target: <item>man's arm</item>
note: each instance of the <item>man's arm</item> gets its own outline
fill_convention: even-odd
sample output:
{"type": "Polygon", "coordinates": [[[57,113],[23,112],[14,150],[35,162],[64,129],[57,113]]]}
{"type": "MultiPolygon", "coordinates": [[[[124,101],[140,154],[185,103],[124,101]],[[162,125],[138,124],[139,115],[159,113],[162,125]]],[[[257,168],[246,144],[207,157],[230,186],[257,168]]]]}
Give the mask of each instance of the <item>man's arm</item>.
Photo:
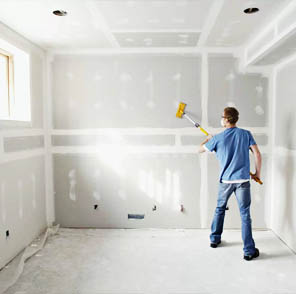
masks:
{"type": "Polygon", "coordinates": [[[214,136],[210,135],[208,136],[207,137],[201,144],[200,144],[198,148],[198,152],[201,153],[205,152],[206,150],[204,146],[204,144],[205,144],[214,136]]]}
{"type": "Polygon", "coordinates": [[[260,179],[261,177],[261,172],[262,158],[261,154],[257,145],[251,145],[250,147],[254,155],[255,159],[255,164],[256,172],[253,176],[252,174],[252,179],[254,179],[256,177],[260,179]]]}

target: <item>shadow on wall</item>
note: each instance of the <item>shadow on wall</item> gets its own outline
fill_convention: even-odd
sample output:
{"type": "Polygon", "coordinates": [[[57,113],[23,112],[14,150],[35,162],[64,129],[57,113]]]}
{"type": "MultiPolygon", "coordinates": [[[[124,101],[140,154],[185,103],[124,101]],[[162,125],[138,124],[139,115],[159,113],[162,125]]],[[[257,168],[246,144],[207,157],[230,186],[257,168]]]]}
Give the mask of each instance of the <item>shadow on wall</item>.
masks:
{"type": "Polygon", "coordinates": [[[66,227],[87,227],[142,228],[152,227],[159,228],[200,228],[199,200],[200,182],[199,166],[197,155],[189,154],[136,154],[113,158],[113,151],[112,157],[89,154],[77,154],[55,155],[54,160],[56,200],[56,210],[57,222],[66,227]],[[128,214],[145,214],[145,219],[128,220],[128,214]],[[181,204],[185,209],[181,212],[181,204]],[[98,205],[96,210],[94,205],[98,205]]]}
{"type": "Polygon", "coordinates": [[[281,231],[290,232],[295,232],[296,224],[293,223],[293,218],[295,213],[294,208],[295,210],[295,182],[294,184],[293,179],[295,172],[295,165],[294,161],[295,159],[290,152],[293,148],[293,136],[295,136],[295,130],[294,126],[296,126],[295,113],[289,112],[290,113],[286,116],[285,127],[281,130],[284,134],[285,142],[282,142],[287,149],[288,149],[288,153],[284,155],[279,155],[283,160],[277,168],[279,169],[278,173],[282,176],[283,184],[283,191],[278,191],[281,192],[277,194],[276,197],[284,197],[284,205],[280,214],[279,225],[281,231]]]}

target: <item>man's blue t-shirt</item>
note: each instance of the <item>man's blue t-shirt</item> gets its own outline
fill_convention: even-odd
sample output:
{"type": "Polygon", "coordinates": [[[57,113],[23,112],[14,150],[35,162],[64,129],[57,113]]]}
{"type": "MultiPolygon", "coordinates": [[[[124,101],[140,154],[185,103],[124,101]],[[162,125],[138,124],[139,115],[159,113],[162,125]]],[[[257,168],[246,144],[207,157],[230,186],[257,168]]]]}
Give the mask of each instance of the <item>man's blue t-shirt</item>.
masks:
{"type": "Polygon", "coordinates": [[[257,145],[250,131],[242,129],[235,127],[232,128],[228,128],[224,131],[214,136],[204,145],[206,149],[212,152],[215,151],[218,159],[220,163],[221,172],[220,173],[220,183],[222,180],[229,181],[249,179],[250,175],[249,147],[252,145],[257,145]]]}

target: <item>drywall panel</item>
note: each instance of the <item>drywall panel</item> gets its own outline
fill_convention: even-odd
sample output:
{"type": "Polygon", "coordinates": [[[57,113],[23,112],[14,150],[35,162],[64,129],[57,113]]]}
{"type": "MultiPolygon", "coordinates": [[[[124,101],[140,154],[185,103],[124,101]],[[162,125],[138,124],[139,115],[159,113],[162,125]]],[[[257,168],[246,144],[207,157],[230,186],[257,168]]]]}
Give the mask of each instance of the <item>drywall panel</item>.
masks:
{"type": "Polygon", "coordinates": [[[296,155],[291,153],[292,154],[274,154],[274,164],[275,162],[274,171],[275,175],[274,176],[275,180],[274,191],[273,215],[272,228],[295,252],[296,250],[296,238],[295,234],[296,230],[296,201],[295,197],[296,191],[296,175],[295,171],[296,167],[296,155]]]}
{"type": "Polygon", "coordinates": [[[181,144],[184,145],[200,145],[203,140],[205,140],[205,136],[203,135],[198,136],[200,135],[193,136],[191,135],[182,135],[181,138],[181,144]]]}
{"type": "Polygon", "coordinates": [[[173,25],[174,29],[183,31],[183,30],[195,28],[201,30],[207,17],[211,6],[207,0],[195,0],[185,1],[181,0],[173,1],[127,1],[115,0],[111,1],[107,0],[103,1],[95,1],[99,11],[101,11],[104,16],[109,27],[113,30],[139,30],[146,31],[148,27],[155,31],[160,30],[171,30],[173,25]]]}
{"type": "MultiPolygon", "coordinates": [[[[37,236],[46,228],[45,189],[45,178],[44,156],[12,161],[0,164],[0,269],[13,258],[37,236]],[[6,231],[9,231],[9,237],[6,239],[6,231]]],[[[31,115],[32,121],[27,124],[11,121],[7,122],[10,128],[15,128],[27,126],[39,129],[43,127],[43,80],[45,52],[1,23],[0,24],[0,38],[10,43],[14,46],[30,54],[30,65],[31,115]]],[[[0,149],[4,148],[6,152],[25,150],[45,145],[40,136],[34,137],[5,138],[0,149]]],[[[5,130],[6,126],[2,121],[4,127],[0,127],[6,134],[10,130],[5,130]]],[[[22,153],[25,157],[26,152],[22,153]]]]}
{"type": "Polygon", "coordinates": [[[268,144],[268,136],[265,134],[254,134],[253,132],[253,136],[257,144],[257,145],[262,146],[264,146],[268,144]]]}
{"type": "Polygon", "coordinates": [[[240,113],[239,125],[249,127],[262,127],[267,125],[268,111],[268,103],[267,99],[268,95],[268,80],[259,74],[241,74],[236,70],[237,60],[231,57],[211,56],[209,59],[209,85],[208,108],[209,125],[213,127],[220,127],[221,116],[225,107],[230,106],[236,107],[240,113]]]}
{"type": "Polygon", "coordinates": [[[279,71],[277,75],[276,86],[276,100],[275,135],[276,145],[279,146],[284,147],[290,150],[296,150],[296,138],[295,134],[296,122],[296,98],[295,100],[296,92],[295,80],[296,72],[296,61],[283,68],[279,71]]]}
{"type": "Polygon", "coordinates": [[[258,1],[236,0],[229,1],[222,1],[224,4],[215,22],[207,41],[207,46],[234,47],[244,46],[259,30],[259,32],[268,25],[291,0],[262,0],[258,1]],[[259,8],[261,12],[250,15],[245,14],[243,11],[249,4],[259,8]]]}
{"type": "Polygon", "coordinates": [[[296,68],[296,63],[295,61],[280,69],[277,73],[276,85],[275,116],[275,147],[273,153],[273,157],[274,161],[273,170],[274,175],[273,192],[272,229],[296,252],[296,239],[295,235],[296,227],[296,203],[295,199],[296,187],[295,166],[296,168],[296,156],[295,152],[296,148],[295,130],[296,126],[296,118],[295,120],[296,106],[295,98],[296,90],[295,80],[296,68]]]}
{"type": "Polygon", "coordinates": [[[64,155],[58,154],[54,155],[54,170],[56,201],[56,222],[65,227],[94,227],[139,228],[143,227],[168,228],[200,228],[200,209],[199,205],[200,191],[200,173],[199,158],[197,154],[138,154],[128,155],[112,152],[107,152],[103,154],[92,155],[80,154],[68,154],[64,155]],[[143,215],[145,218],[128,219],[128,214],[143,215]],[[180,211],[183,204],[184,212],[180,211]]]}
{"type": "Polygon", "coordinates": [[[42,231],[46,228],[45,192],[44,167],[44,159],[42,155],[39,157],[31,158],[17,161],[13,161],[0,165],[0,253],[0,269],[33,240],[42,231]],[[6,237],[6,231],[9,231],[9,238],[6,237]]]}
{"type": "Polygon", "coordinates": [[[37,128],[42,128],[43,126],[43,88],[44,64],[45,66],[44,58],[41,58],[39,55],[31,53],[31,109],[32,123],[32,127],[37,128]]]}
{"type": "Polygon", "coordinates": [[[175,113],[181,100],[189,104],[192,116],[196,119],[201,120],[200,75],[201,75],[200,58],[184,56],[81,56],[61,56],[55,58],[53,64],[53,116],[54,128],[60,129],[103,128],[133,128],[137,127],[166,128],[179,128],[188,126],[188,121],[176,119],[175,113]]]}
{"type": "Polygon", "coordinates": [[[115,136],[111,134],[109,135],[53,135],[52,140],[53,146],[84,146],[99,145],[116,144],[120,143],[126,145],[175,145],[175,136],[171,135],[142,135],[144,136],[136,135],[119,135],[115,136]]]}
{"type": "Polygon", "coordinates": [[[124,32],[126,33],[114,33],[114,35],[121,47],[181,47],[195,47],[199,39],[200,33],[193,33],[189,32],[189,33],[184,32],[180,33],[172,32],[164,32],[158,33],[152,32],[130,33],[124,32]]]}
{"type": "Polygon", "coordinates": [[[30,150],[44,147],[44,136],[25,136],[23,137],[5,137],[3,138],[4,152],[13,152],[26,150],[30,150]]]}
{"type": "Polygon", "coordinates": [[[1,21],[5,23],[10,27],[43,48],[49,49],[54,48],[110,48],[110,44],[106,32],[108,29],[102,20],[103,16],[101,16],[95,4],[99,1],[62,1],[58,0],[48,1],[28,1],[11,0],[7,1],[0,1],[0,15],[1,21]],[[67,18],[56,17],[51,12],[57,9],[62,9],[68,11],[67,18]]]}
{"type": "MultiPolygon", "coordinates": [[[[267,211],[269,208],[268,203],[269,199],[266,199],[266,190],[269,184],[268,181],[266,169],[267,167],[267,156],[263,155],[262,178],[264,184],[260,185],[251,180],[251,198],[252,196],[251,215],[253,228],[267,228],[267,221],[266,219],[268,214],[267,211]]],[[[208,157],[208,209],[209,213],[208,222],[208,226],[210,226],[213,218],[217,202],[218,189],[219,183],[219,174],[220,172],[219,163],[214,154],[209,154],[208,157]]],[[[225,222],[225,228],[241,228],[241,222],[239,210],[236,199],[234,193],[230,198],[228,204],[229,210],[226,211],[225,222]]],[[[251,158],[251,170],[254,170],[254,165],[252,155],[251,158]]]]}

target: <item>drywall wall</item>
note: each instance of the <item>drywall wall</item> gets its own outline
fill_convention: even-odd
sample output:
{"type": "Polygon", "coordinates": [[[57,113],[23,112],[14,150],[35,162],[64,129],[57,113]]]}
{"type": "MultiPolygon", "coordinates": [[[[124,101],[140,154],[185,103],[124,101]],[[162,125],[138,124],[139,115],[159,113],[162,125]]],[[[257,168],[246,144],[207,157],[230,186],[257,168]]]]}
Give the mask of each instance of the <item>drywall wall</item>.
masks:
{"type": "Polygon", "coordinates": [[[42,50],[8,28],[0,23],[0,38],[29,54],[30,58],[31,90],[31,112],[32,118],[31,122],[9,121],[0,121],[0,253],[0,269],[4,266],[33,240],[37,236],[47,227],[46,216],[45,167],[44,133],[43,126],[43,92],[44,94],[43,79],[45,54],[42,50]]]}
{"type": "Polygon", "coordinates": [[[200,59],[192,57],[171,57],[167,56],[151,57],[147,56],[141,57],[134,57],[104,56],[100,57],[86,56],[56,56],[53,63],[53,111],[54,115],[53,124],[55,129],[107,128],[133,128],[138,127],[161,128],[184,127],[186,123],[175,119],[175,113],[180,100],[186,100],[195,118],[201,118],[200,97],[200,59]]]}
{"type": "MultiPolygon", "coordinates": [[[[260,146],[266,147],[269,141],[267,122],[268,113],[267,96],[268,83],[267,79],[258,74],[241,74],[236,69],[237,60],[229,55],[204,55],[200,56],[166,55],[161,56],[144,54],[132,55],[59,55],[53,56],[52,65],[53,125],[52,136],[54,159],[54,181],[56,209],[56,222],[68,227],[117,227],[121,228],[155,227],[202,228],[209,227],[215,203],[218,181],[218,161],[211,155],[198,155],[197,146],[204,138],[203,134],[186,120],[177,119],[175,115],[180,100],[186,102],[188,112],[207,129],[209,126],[212,133],[221,131],[219,123],[224,106],[236,104],[241,113],[240,125],[251,129],[260,146]],[[139,214],[140,219],[128,219],[128,214],[139,214]],[[182,204],[184,211],[180,211],[182,204]]],[[[254,226],[258,228],[266,228],[265,199],[266,189],[253,183],[252,188],[254,205],[253,214],[254,226]]],[[[239,228],[240,224],[236,214],[236,207],[232,206],[226,227],[239,228]]]]}
{"type": "Polygon", "coordinates": [[[37,157],[14,161],[9,162],[1,165],[0,170],[0,181],[1,207],[0,212],[1,216],[0,221],[0,247],[1,251],[0,260],[0,267],[4,266],[13,257],[32,241],[32,237],[38,235],[41,229],[46,227],[45,195],[44,176],[44,159],[42,155],[37,157]],[[9,237],[6,237],[6,230],[9,230],[9,237]]]}
{"type": "Polygon", "coordinates": [[[197,154],[136,154],[130,155],[106,153],[107,154],[89,155],[82,154],[54,155],[54,167],[56,198],[56,221],[67,227],[111,227],[124,228],[143,227],[180,228],[184,227],[191,228],[200,226],[199,214],[200,206],[199,192],[200,182],[200,175],[199,160],[197,154]],[[144,214],[144,219],[128,219],[128,214],[144,214]],[[181,204],[185,209],[181,212],[181,204]],[[98,205],[97,210],[94,205],[98,205]]]}
{"type": "Polygon", "coordinates": [[[295,78],[296,72],[296,62],[294,61],[276,70],[275,89],[274,120],[275,118],[274,138],[273,161],[273,190],[272,229],[296,252],[296,238],[295,234],[296,228],[296,202],[295,198],[296,188],[296,140],[295,136],[296,120],[296,102],[295,98],[296,92],[295,78]]]}
{"type": "Polygon", "coordinates": [[[208,105],[209,125],[215,127],[219,127],[222,113],[225,106],[236,106],[240,112],[240,125],[247,127],[263,127],[267,126],[268,110],[268,79],[259,74],[243,74],[238,72],[237,67],[237,59],[233,59],[232,57],[210,56],[209,61],[209,92],[208,105]]]}

